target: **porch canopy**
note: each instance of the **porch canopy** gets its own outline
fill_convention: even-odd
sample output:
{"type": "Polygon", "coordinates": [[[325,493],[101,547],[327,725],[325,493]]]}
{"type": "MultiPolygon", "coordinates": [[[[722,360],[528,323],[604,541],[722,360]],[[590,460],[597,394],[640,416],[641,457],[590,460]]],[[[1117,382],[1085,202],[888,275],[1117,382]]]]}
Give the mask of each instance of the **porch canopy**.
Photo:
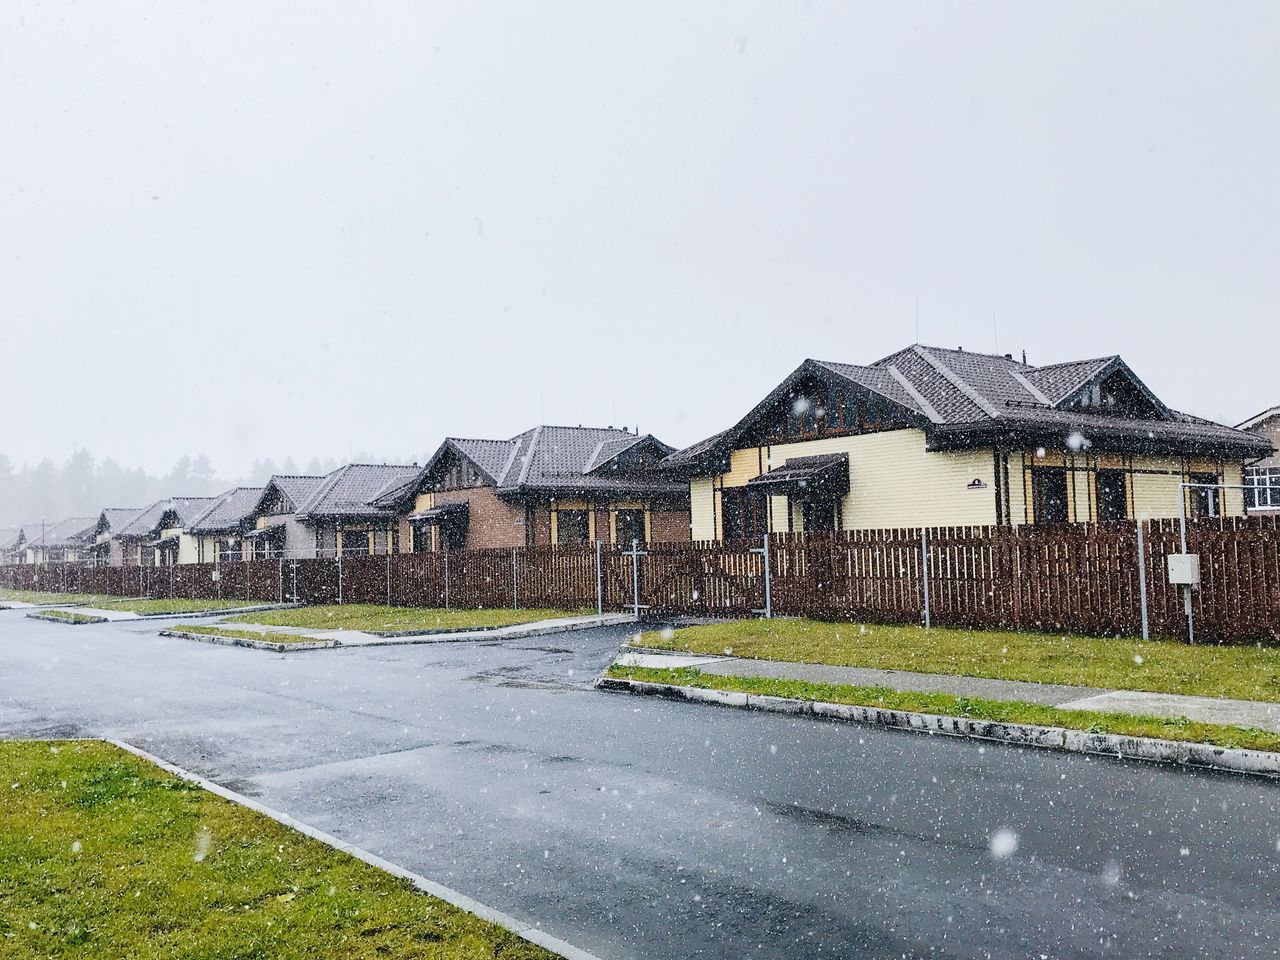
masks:
{"type": "Polygon", "coordinates": [[[255,528],[244,535],[245,539],[260,539],[276,537],[283,539],[285,516],[279,516],[268,519],[265,525],[259,528],[255,528]]]}
{"type": "Polygon", "coordinates": [[[465,543],[469,522],[469,504],[465,502],[452,502],[442,504],[410,515],[407,519],[415,529],[428,526],[438,526],[449,548],[459,548],[465,543]]]}
{"type": "Polygon", "coordinates": [[[822,500],[844,497],[849,491],[849,468],[847,453],[838,453],[790,458],[784,463],[748,481],[747,487],[774,496],[784,496],[805,500],[822,500]]]}

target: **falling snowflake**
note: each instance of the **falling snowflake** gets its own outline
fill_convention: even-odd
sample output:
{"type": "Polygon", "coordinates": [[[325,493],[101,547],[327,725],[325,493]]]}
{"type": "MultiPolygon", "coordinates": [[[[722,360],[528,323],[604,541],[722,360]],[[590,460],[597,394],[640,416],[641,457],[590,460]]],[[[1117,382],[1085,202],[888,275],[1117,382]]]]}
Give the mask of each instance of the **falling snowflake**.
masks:
{"type": "Polygon", "coordinates": [[[1119,863],[1115,861],[1108,861],[1104,866],[1101,876],[1102,881],[1104,885],[1110,888],[1116,887],[1121,882],[1122,872],[1121,867],[1119,863]]]}
{"type": "Polygon", "coordinates": [[[1008,829],[1000,829],[991,835],[989,842],[989,849],[992,856],[997,859],[1007,859],[1017,852],[1019,841],[1018,833],[1008,829]]]}
{"type": "Polygon", "coordinates": [[[74,854],[79,854],[82,849],[82,844],[78,839],[71,844],[71,852],[74,854]]]}
{"type": "Polygon", "coordinates": [[[1091,446],[1091,442],[1084,435],[1077,431],[1073,431],[1068,436],[1066,440],[1067,446],[1074,452],[1079,452],[1091,446]]]}
{"type": "Polygon", "coordinates": [[[1133,658],[1133,662],[1137,665],[1142,665],[1144,662],[1144,658],[1139,654],[1135,654],[1133,658]]]}
{"type": "Polygon", "coordinates": [[[660,632],[660,636],[665,641],[670,641],[674,636],[674,630],[670,627],[664,627],[660,632]]]}

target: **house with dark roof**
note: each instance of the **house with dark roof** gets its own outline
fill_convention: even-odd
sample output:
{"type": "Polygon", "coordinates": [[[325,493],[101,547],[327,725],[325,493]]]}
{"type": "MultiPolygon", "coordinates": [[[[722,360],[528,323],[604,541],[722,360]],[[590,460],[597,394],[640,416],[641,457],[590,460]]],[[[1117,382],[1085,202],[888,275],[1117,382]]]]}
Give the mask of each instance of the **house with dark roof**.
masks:
{"type": "Polygon", "coordinates": [[[119,538],[118,533],[141,512],[141,508],[104,508],[99,515],[93,534],[93,542],[89,548],[89,555],[97,565],[121,566],[124,562],[124,543],[119,538]]]}
{"type": "Polygon", "coordinates": [[[1244,512],[1240,490],[1183,490],[1181,482],[1240,483],[1243,465],[1272,453],[1266,438],[1171,410],[1116,356],[1035,367],[1005,356],[913,345],[866,366],[807,359],[730,428],[665,459],[664,469],[690,483],[693,538],[711,540],[757,537],[765,532],[929,526],[1042,524],[1177,516],[1182,496],[1191,515],[1244,512]]]}
{"type": "Polygon", "coordinates": [[[385,554],[401,552],[398,517],[394,511],[376,502],[389,491],[400,488],[421,471],[418,464],[347,464],[324,476],[274,475],[262,490],[242,521],[244,548],[253,557],[333,557],[338,555],[385,554]]]}
{"type": "Polygon", "coordinates": [[[658,464],[674,450],[654,437],[613,428],[538,426],[506,440],[447,438],[422,469],[402,485],[384,494],[375,504],[394,510],[401,519],[401,544],[416,552],[450,549],[579,544],[688,540],[688,486],[658,471],[658,464]]]}
{"type": "Polygon", "coordinates": [[[298,511],[326,481],[327,476],[297,475],[274,475],[262,489],[257,501],[246,518],[245,547],[251,557],[274,557],[306,558],[316,556],[316,534],[314,529],[302,523],[297,516],[298,511]]]}
{"type": "Polygon", "coordinates": [[[0,565],[20,563],[23,558],[22,548],[26,540],[24,528],[20,527],[0,528],[0,565]]]}
{"type": "Polygon", "coordinates": [[[74,517],[50,523],[35,525],[27,529],[24,547],[25,563],[52,563],[75,562],[86,558],[92,545],[97,521],[92,517],[74,517]]]}
{"type": "MultiPolygon", "coordinates": [[[[1271,454],[1248,465],[1244,471],[1244,483],[1248,488],[1245,493],[1247,511],[1251,514],[1280,515],[1280,454],[1274,450],[1271,454]]],[[[1276,448],[1280,448],[1280,406],[1275,406],[1239,424],[1236,428],[1258,436],[1276,448]]]]}
{"type": "Polygon", "coordinates": [[[195,555],[190,562],[205,563],[218,561],[231,562],[252,557],[252,551],[245,553],[246,537],[252,527],[252,516],[264,489],[263,487],[235,487],[214,498],[212,503],[192,519],[184,531],[195,541],[195,555]]]}
{"type": "Polygon", "coordinates": [[[197,562],[196,540],[186,529],[193,520],[216,502],[216,497],[176,497],[159,500],[138,512],[113,536],[121,542],[122,564],[128,566],[165,566],[197,562]]]}

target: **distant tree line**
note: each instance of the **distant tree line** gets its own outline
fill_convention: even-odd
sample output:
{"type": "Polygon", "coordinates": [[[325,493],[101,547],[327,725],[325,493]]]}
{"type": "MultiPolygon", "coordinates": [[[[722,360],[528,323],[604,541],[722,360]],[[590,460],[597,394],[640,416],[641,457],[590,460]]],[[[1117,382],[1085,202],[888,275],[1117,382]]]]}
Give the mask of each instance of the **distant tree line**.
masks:
{"type": "Polygon", "coordinates": [[[338,467],[342,461],[313,459],[300,469],[291,457],[278,464],[269,458],[256,460],[248,476],[228,480],[219,477],[207,455],[182,456],[168,472],[156,475],[138,467],[124,467],[109,457],[98,460],[82,448],[61,464],[49,458],[17,468],[8,457],[0,453],[0,528],[46,520],[50,523],[73,516],[95,516],[105,507],[143,507],[166,496],[211,496],[234,486],[254,486],[264,484],[272,474],[299,473],[322,475],[338,467]]]}

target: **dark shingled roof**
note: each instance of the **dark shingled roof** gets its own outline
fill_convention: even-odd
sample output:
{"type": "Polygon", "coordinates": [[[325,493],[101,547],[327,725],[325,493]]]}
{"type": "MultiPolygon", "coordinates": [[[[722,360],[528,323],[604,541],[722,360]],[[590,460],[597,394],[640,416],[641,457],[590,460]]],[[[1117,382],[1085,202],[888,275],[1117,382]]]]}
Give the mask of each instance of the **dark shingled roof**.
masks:
{"type": "Polygon", "coordinates": [[[236,487],[214,499],[213,503],[192,520],[187,526],[188,532],[206,534],[236,530],[253,513],[264,489],[263,487],[236,487]]]}
{"type": "Polygon", "coordinates": [[[296,505],[296,514],[300,519],[326,517],[363,518],[376,519],[394,516],[391,511],[374,503],[380,497],[418,475],[420,468],[415,465],[365,464],[349,464],[328,474],[304,502],[296,505]]]}
{"type": "Polygon", "coordinates": [[[680,496],[688,488],[655,470],[627,466],[627,452],[651,446],[659,458],[674,450],[651,435],[638,435],[622,429],[541,425],[507,440],[447,438],[413,479],[384,494],[377,503],[381,506],[398,508],[422,488],[443,457],[451,451],[473,462],[487,484],[497,487],[499,492],[511,495],[535,490],[567,494],[601,493],[616,496],[680,496]]]}
{"type": "Polygon", "coordinates": [[[36,545],[54,547],[69,547],[83,545],[92,540],[96,530],[97,519],[92,517],[78,517],[64,519],[44,526],[43,530],[37,525],[34,535],[27,529],[27,541],[36,545]]]}
{"type": "Polygon", "coordinates": [[[915,422],[926,431],[931,448],[1037,439],[1061,443],[1077,431],[1098,447],[1148,448],[1155,452],[1191,451],[1246,457],[1266,455],[1266,441],[1239,430],[1170,410],[1154,396],[1117,355],[1038,367],[1014,361],[1011,357],[916,345],[899,351],[866,367],[808,359],[735,426],[666,458],[664,467],[680,470],[697,469],[724,455],[803,379],[818,378],[838,386],[842,380],[875,392],[895,403],[904,419],[915,422]],[[1075,409],[1067,405],[1087,387],[1120,371],[1150,403],[1156,414],[1149,419],[1075,409]]]}
{"type": "Polygon", "coordinates": [[[115,532],[120,538],[137,540],[148,537],[157,529],[164,518],[172,512],[176,521],[173,526],[186,528],[192,520],[214,503],[219,498],[207,497],[179,497],[159,500],[145,508],[137,514],[121,529],[115,532]]]}

